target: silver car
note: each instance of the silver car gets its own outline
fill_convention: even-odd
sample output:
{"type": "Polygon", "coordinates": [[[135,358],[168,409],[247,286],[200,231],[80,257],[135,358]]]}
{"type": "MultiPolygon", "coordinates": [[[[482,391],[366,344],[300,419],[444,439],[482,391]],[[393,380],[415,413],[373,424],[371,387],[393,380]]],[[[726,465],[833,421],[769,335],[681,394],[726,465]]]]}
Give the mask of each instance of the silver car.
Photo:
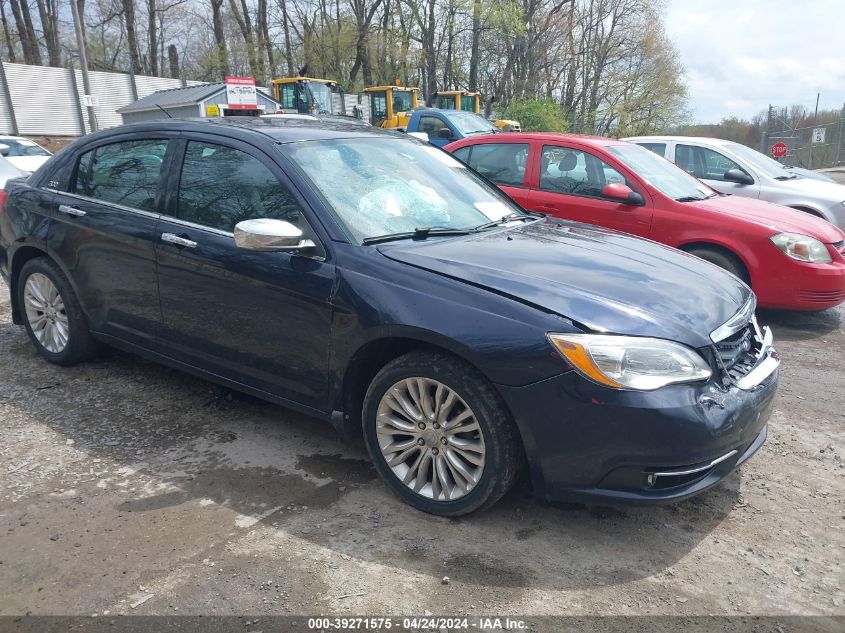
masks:
{"type": "MultiPolygon", "coordinates": [[[[0,189],[4,188],[7,181],[11,179],[29,175],[28,173],[20,169],[1,155],[0,156],[0,189]]],[[[0,145],[0,150],[2,149],[3,145],[0,145]]]]}
{"type": "Polygon", "coordinates": [[[708,138],[673,136],[644,136],[623,139],[647,148],[675,163],[719,192],[760,199],[798,209],[822,217],[845,230],[845,185],[805,177],[763,154],[743,145],[730,141],[708,138]]]}

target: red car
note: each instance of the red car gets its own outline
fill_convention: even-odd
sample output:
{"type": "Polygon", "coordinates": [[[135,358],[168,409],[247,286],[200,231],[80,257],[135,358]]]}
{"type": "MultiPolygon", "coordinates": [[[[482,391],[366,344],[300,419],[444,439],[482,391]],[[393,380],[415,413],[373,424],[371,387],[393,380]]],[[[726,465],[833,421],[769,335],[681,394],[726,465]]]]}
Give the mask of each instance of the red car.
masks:
{"type": "Polygon", "coordinates": [[[789,208],[757,200],[720,194],[668,161],[639,146],[609,138],[547,133],[515,133],[465,138],[443,148],[493,182],[526,209],[566,219],[613,228],[679,248],[728,270],[754,288],[760,306],[782,309],[823,310],[845,302],[845,233],[829,222],[789,208]]]}

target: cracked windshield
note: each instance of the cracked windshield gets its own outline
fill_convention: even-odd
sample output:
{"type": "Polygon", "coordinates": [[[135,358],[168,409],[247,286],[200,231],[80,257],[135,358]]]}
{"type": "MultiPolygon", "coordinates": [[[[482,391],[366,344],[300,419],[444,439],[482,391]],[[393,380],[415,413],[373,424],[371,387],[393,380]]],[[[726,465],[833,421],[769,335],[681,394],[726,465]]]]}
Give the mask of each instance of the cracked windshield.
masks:
{"type": "Polygon", "coordinates": [[[457,161],[437,148],[393,138],[369,138],[354,140],[338,140],[280,145],[280,150],[299,166],[327,200],[337,217],[356,240],[413,231],[420,228],[439,229],[469,229],[522,212],[457,161]]]}

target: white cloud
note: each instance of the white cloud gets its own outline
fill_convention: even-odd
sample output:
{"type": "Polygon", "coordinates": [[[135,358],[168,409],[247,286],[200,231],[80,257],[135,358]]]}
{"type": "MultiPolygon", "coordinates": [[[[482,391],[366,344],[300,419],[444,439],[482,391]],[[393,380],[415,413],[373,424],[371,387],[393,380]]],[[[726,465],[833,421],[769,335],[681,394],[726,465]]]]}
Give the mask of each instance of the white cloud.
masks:
{"type": "Polygon", "coordinates": [[[841,47],[841,29],[845,19],[845,2],[841,0],[814,0],[807,2],[791,0],[709,0],[704,6],[696,0],[668,0],[667,32],[678,47],[686,74],[695,121],[714,122],[731,115],[748,118],[772,104],[784,106],[799,103],[813,108],[817,92],[821,93],[820,108],[841,108],[845,97],[845,56],[834,56],[841,47]]]}

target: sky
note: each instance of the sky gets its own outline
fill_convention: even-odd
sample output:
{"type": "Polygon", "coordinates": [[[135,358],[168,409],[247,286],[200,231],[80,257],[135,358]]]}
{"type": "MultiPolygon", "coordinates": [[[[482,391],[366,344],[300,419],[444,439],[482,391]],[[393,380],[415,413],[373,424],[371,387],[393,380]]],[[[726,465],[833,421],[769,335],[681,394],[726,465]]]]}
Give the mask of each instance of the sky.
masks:
{"type": "Polygon", "coordinates": [[[678,49],[685,70],[693,122],[714,123],[727,116],[750,118],[770,104],[782,106],[802,103],[811,111],[815,106],[816,93],[821,93],[819,109],[841,109],[845,98],[845,0],[667,0],[666,31],[678,49]]]}

